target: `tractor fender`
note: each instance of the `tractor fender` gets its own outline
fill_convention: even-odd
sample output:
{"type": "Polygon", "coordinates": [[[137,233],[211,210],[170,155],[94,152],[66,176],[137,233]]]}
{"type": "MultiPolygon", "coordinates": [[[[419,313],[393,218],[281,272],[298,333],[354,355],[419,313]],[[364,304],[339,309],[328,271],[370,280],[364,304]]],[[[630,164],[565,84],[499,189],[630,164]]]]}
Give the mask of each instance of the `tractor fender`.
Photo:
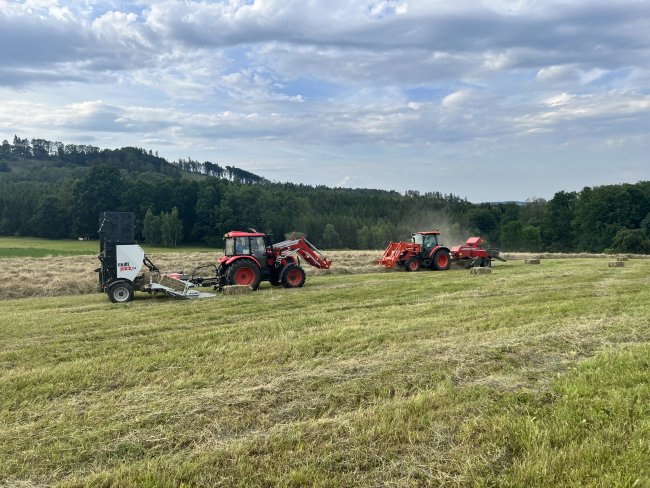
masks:
{"type": "Polygon", "coordinates": [[[432,260],[435,253],[442,249],[447,251],[447,252],[451,254],[449,248],[445,246],[437,246],[433,248],[429,254],[428,258],[432,260]]]}
{"type": "Polygon", "coordinates": [[[250,260],[256,263],[259,269],[263,268],[262,267],[258,259],[251,255],[240,255],[238,256],[226,257],[222,258],[223,260],[222,262],[220,259],[220,264],[224,266],[229,266],[236,261],[241,259],[245,259],[250,260]],[[228,258],[226,259],[223,258],[228,258]]]}
{"type": "Polygon", "coordinates": [[[278,275],[278,280],[281,282],[287,269],[291,266],[294,265],[299,265],[298,263],[293,260],[288,259],[286,264],[282,267],[278,275]]]}

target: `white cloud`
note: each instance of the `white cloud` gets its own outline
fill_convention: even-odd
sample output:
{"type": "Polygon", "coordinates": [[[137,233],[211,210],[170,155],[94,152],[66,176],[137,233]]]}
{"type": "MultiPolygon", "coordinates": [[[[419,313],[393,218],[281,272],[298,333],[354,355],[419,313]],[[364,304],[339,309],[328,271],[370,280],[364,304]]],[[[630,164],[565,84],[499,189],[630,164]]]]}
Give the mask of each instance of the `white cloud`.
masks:
{"type": "Polygon", "coordinates": [[[435,184],[443,192],[457,181],[434,172],[432,161],[483,161],[493,157],[505,170],[526,159],[534,160],[545,154],[557,158],[553,148],[562,148],[575,166],[594,157],[591,151],[632,162],[641,160],[650,132],[648,112],[650,4],[629,0],[613,3],[602,0],[551,0],[547,1],[471,0],[293,0],[155,1],[95,0],[86,2],[32,0],[0,3],[0,89],[0,128],[27,137],[84,138],[110,142],[110,146],[163,140],[170,154],[216,159],[244,160],[261,168],[287,168],[286,179],[315,178],[312,166],[332,167],[331,185],[365,174],[369,185],[435,184]],[[434,178],[383,180],[372,167],[414,161],[434,178]],[[293,162],[279,164],[279,154],[293,162]],[[344,171],[356,163],[363,169],[344,171]],[[222,153],[209,155],[217,145],[222,153]]]}

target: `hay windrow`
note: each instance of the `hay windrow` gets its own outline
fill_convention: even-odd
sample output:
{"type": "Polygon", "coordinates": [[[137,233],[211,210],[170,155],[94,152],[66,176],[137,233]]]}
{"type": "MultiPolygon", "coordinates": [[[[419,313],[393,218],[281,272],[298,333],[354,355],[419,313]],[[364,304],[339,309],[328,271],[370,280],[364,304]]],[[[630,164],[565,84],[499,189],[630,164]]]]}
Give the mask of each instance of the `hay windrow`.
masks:
{"type": "MultiPolygon", "coordinates": [[[[99,265],[96,255],[32,258],[0,258],[0,299],[46,296],[59,296],[79,294],[87,294],[96,292],[98,276],[94,271],[99,265]]],[[[327,270],[316,269],[303,262],[306,275],[313,276],[351,274],[386,273],[397,272],[397,268],[387,270],[375,263],[381,256],[382,250],[360,251],[338,250],[324,252],[333,262],[331,269],[327,270]]],[[[191,273],[194,268],[203,265],[214,265],[223,252],[214,250],[216,252],[171,252],[147,254],[154,264],[158,266],[162,272],[180,272],[191,273]]],[[[504,253],[504,257],[510,261],[519,261],[529,259],[613,258],[607,254],[516,253],[504,253]]],[[[626,255],[625,257],[637,259],[648,259],[650,255],[626,255]]]]}
{"type": "MultiPolygon", "coordinates": [[[[611,259],[613,255],[602,253],[541,253],[519,252],[510,252],[504,251],[500,255],[509,261],[532,259],[564,259],[587,258],[604,258],[611,259]]],[[[650,255],[632,254],[628,254],[624,257],[632,259],[650,259],[650,255]]]]}
{"type": "MultiPolygon", "coordinates": [[[[98,283],[98,274],[94,271],[100,264],[95,255],[76,256],[33,258],[0,258],[0,299],[46,296],[58,296],[95,293],[98,283]]],[[[325,254],[334,262],[330,270],[320,270],[303,263],[306,274],[314,276],[336,274],[358,274],[386,272],[382,267],[376,265],[375,261],[380,255],[380,251],[332,251],[325,254]]],[[[204,265],[212,265],[222,256],[221,252],[180,252],[176,253],[155,253],[147,254],[151,260],[163,273],[180,272],[191,273],[194,268],[204,265]]]]}

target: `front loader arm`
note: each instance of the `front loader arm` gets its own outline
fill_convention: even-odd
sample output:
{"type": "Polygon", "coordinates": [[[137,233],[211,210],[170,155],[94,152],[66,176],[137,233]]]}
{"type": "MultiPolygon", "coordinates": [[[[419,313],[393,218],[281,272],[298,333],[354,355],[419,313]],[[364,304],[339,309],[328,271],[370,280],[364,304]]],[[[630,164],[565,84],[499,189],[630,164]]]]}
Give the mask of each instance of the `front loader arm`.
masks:
{"type": "Polygon", "coordinates": [[[276,259],[285,259],[292,256],[298,255],[311,265],[319,269],[329,269],[333,261],[327,259],[319,250],[303,237],[298,239],[285,241],[273,245],[273,249],[276,254],[276,259]]]}

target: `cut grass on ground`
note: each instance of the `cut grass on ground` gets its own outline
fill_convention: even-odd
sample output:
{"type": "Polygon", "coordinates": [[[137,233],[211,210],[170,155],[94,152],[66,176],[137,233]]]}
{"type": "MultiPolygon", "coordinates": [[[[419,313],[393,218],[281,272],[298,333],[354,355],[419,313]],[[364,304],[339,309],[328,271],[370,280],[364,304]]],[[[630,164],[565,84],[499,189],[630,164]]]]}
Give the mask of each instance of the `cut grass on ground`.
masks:
{"type": "Polygon", "coordinates": [[[623,268],[608,268],[602,259],[549,260],[535,267],[517,263],[498,264],[491,275],[469,276],[467,271],[311,276],[303,289],[290,290],[266,286],[254,294],[184,302],[138,294],[135,302],[112,306],[104,294],[0,301],[0,479],[9,485],[23,483],[66,486],[452,486],[647,486],[650,482],[650,368],[650,260],[632,260],[623,268]]]}

